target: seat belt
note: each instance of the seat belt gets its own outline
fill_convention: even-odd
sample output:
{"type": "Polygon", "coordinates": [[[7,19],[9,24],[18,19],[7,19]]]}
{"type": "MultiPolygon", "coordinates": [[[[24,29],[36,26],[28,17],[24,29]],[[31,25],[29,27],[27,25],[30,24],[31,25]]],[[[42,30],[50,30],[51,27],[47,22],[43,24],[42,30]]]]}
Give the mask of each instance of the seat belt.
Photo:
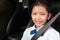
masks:
{"type": "Polygon", "coordinates": [[[44,33],[45,33],[46,30],[50,27],[52,27],[50,25],[55,21],[60,14],[60,11],[58,14],[54,16],[51,20],[44,25],[44,27],[43,27],[33,36],[31,40],[36,40],[44,33]]]}

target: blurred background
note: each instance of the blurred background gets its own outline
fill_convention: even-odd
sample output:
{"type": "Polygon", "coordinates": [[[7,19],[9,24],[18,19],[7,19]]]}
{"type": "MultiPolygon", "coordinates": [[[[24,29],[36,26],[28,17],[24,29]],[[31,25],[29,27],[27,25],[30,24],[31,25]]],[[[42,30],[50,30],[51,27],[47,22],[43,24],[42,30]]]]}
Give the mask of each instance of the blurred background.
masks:
{"type": "MultiPolygon", "coordinates": [[[[13,39],[20,39],[22,37],[22,35],[29,21],[31,18],[30,18],[30,12],[31,10],[30,9],[31,4],[32,4],[37,1],[36,0],[0,0],[0,40],[12,40],[12,37],[13,39]]],[[[51,6],[52,9],[51,9],[51,12],[53,14],[53,16],[56,15],[60,11],[60,1],[59,0],[45,0],[48,1],[49,4],[47,4],[51,6]],[[57,5],[57,4],[59,4],[57,5]]],[[[58,22],[55,23],[54,24],[57,24],[58,23],[59,25],[58,27],[54,27],[54,25],[52,25],[56,30],[58,30],[58,31],[60,30],[59,28],[60,28],[59,26],[60,26],[59,22],[60,23],[59,21],[60,21],[60,19],[58,18],[58,20],[59,20],[58,22]]],[[[55,26],[57,26],[57,25],[55,25],[55,26]]],[[[45,2],[45,1],[43,0],[45,2]]],[[[60,17],[60,16],[59,17],[60,17]]]]}

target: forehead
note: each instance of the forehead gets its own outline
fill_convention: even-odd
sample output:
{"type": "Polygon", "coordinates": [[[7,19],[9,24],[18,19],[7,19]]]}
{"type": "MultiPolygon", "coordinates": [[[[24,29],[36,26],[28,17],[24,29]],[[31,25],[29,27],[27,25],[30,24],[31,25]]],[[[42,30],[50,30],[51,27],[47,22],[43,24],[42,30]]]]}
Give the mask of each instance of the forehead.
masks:
{"type": "Polygon", "coordinates": [[[32,12],[47,12],[46,8],[42,6],[34,6],[32,10],[32,12]]]}

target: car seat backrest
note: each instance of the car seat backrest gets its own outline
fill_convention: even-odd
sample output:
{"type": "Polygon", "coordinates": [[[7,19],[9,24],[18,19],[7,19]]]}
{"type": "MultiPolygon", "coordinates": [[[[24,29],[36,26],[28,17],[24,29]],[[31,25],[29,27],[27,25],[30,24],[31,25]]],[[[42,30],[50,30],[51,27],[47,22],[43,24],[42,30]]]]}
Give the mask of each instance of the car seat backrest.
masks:
{"type": "MultiPolygon", "coordinates": [[[[54,17],[59,11],[60,13],[60,2],[55,2],[57,3],[53,3],[51,6],[51,11],[53,14],[54,17]]],[[[60,24],[60,14],[59,16],[51,26],[55,28],[56,30],[60,32],[60,26],[59,28],[60,24]]]]}
{"type": "Polygon", "coordinates": [[[26,28],[32,27],[34,23],[33,23],[31,19],[30,20],[28,23],[26,28]]]}

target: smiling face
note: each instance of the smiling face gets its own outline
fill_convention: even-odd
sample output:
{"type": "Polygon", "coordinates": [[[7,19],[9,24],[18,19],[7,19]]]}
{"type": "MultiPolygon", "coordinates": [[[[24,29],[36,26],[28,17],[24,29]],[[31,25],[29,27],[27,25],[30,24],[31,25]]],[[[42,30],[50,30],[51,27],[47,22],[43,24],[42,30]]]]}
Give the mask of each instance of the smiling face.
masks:
{"type": "Polygon", "coordinates": [[[32,10],[31,16],[32,18],[32,20],[36,26],[36,27],[40,27],[40,26],[44,25],[49,18],[49,16],[48,12],[45,7],[41,6],[34,6],[32,10]]]}

